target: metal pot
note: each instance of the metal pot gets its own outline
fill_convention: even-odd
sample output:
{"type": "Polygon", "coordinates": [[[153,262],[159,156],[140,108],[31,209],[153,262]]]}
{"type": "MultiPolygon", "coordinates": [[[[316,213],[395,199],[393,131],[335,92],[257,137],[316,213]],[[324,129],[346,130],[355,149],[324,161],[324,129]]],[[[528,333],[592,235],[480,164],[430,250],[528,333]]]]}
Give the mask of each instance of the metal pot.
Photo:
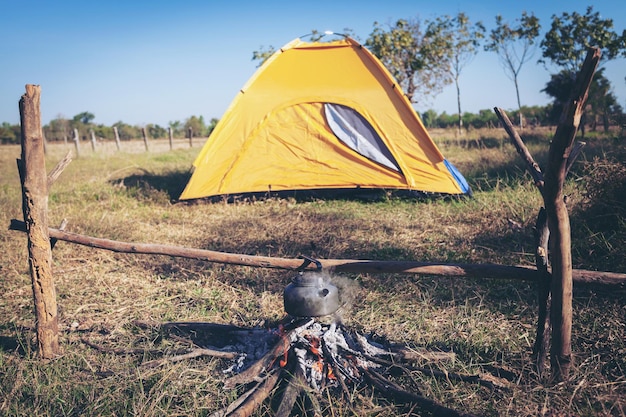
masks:
{"type": "Polygon", "coordinates": [[[318,271],[301,271],[293,278],[291,283],[284,290],[284,307],[286,312],[292,316],[301,317],[317,317],[331,314],[338,310],[339,306],[339,299],[338,288],[331,283],[327,275],[321,273],[321,265],[318,261],[305,257],[305,263],[299,269],[304,269],[310,262],[315,262],[318,267],[318,271]]]}

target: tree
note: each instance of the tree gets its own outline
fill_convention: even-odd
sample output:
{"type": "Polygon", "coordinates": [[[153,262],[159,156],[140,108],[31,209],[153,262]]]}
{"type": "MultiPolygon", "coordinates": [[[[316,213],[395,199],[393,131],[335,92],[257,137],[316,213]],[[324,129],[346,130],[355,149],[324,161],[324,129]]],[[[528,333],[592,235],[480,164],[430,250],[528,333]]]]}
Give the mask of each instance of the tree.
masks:
{"type": "Polygon", "coordinates": [[[544,91],[555,99],[553,110],[557,112],[562,108],[562,104],[568,99],[569,90],[578,71],[585,59],[589,48],[596,47],[601,50],[601,62],[589,90],[588,105],[582,116],[581,127],[581,132],[584,136],[586,120],[591,120],[593,124],[598,116],[604,119],[603,124],[608,127],[608,121],[611,114],[616,112],[621,113],[621,108],[610,91],[610,82],[604,77],[602,64],[620,57],[626,57],[626,29],[619,36],[613,29],[613,19],[604,19],[589,5],[584,16],[578,13],[563,13],[560,17],[553,14],[551,27],[541,42],[542,52],[542,59],[538,60],[545,65],[549,62],[561,68],[560,72],[552,76],[544,91]]]}
{"type": "Polygon", "coordinates": [[[168,127],[172,129],[172,134],[175,136],[177,136],[181,134],[182,130],[182,122],[177,120],[178,121],[171,121],[168,123],[168,127]]]}
{"type": "Polygon", "coordinates": [[[598,47],[601,51],[601,63],[605,63],[619,57],[626,57],[626,29],[619,35],[613,31],[613,19],[602,19],[598,12],[593,13],[593,6],[588,6],[585,15],[581,15],[576,12],[572,13],[563,13],[560,17],[553,14],[551,27],[540,44],[543,52],[539,62],[545,64],[549,62],[570,72],[577,73],[585,59],[589,47],[598,47]]]}
{"type": "Polygon", "coordinates": [[[496,16],[496,27],[490,32],[489,39],[485,46],[485,50],[495,52],[498,56],[500,62],[504,69],[505,73],[513,82],[515,87],[518,107],[520,111],[519,127],[523,127],[519,86],[518,77],[523,65],[531,59],[535,52],[536,48],[536,40],[539,34],[540,27],[539,20],[531,13],[523,12],[521,18],[516,20],[517,24],[512,26],[505,22],[500,14],[496,16]]]}
{"type": "Polygon", "coordinates": [[[258,61],[257,68],[261,66],[266,61],[276,52],[276,50],[271,44],[267,49],[263,46],[261,46],[259,50],[255,51],[253,51],[252,61],[258,61]]]}
{"type": "Polygon", "coordinates": [[[426,128],[431,128],[436,127],[437,118],[438,116],[436,111],[432,109],[430,109],[421,114],[421,118],[426,128]]]}
{"type": "Polygon", "coordinates": [[[433,97],[442,91],[444,86],[451,83],[451,69],[452,49],[451,40],[445,36],[446,24],[442,20],[424,23],[425,29],[419,20],[410,21],[401,19],[385,31],[378,22],[374,22],[374,29],[368,38],[365,44],[382,62],[396,79],[411,102],[417,103],[419,99],[433,97]]]}
{"type": "Polygon", "coordinates": [[[16,144],[20,142],[21,138],[21,125],[12,125],[7,122],[3,122],[0,126],[0,144],[16,144]]]}
{"type": "Polygon", "coordinates": [[[121,121],[117,121],[112,127],[116,127],[118,131],[119,136],[121,140],[130,140],[133,138],[137,138],[141,136],[141,129],[129,125],[121,121]]]}
{"type": "Polygon", "coordinates": [[[147,124],[146,127],[149,136],[152,138],[158,139],[159,138],[163,138],[167,136],[167,132],[166,129],[157,124],[147,124]]]}
{"type": "MultiPolygon", "coordinates": [[[[585,127],[589,125],[594,131],[598,123],[602,124],[605,132],[608,131],[611,119],[616,119],[620,117],[622,113],[622,108],[617,102],[615,95],[610,91],[610,82],[604,75],[604,69],[600,68],[595,74],[589,89],[586,108],[579,127],[584,137],[585,127]]],[[[575,74],[567,70],[563,70],[557,74],[552,75],[550,80],[542,91],[553,98],[553,105],[550,112],[549,117],[552,123],[557,124],[564,106],[569,100],[572,89],[575,83],[575,74]]]]}
{"type": "Polygon", "coordinates": [[[195,116],[195,115],[188,118],[185,122],[184,127],[185,131],[187,131],[191,128],[194,136],[204,136],[206,132],[206,128],[203,116],[195,116]]]}
{"type": "Polygon", "coordinates": [[[478,22],[472,25],[468,16],[464,13],[460,12],[453,19],[448,16],[437,18],[434,24],[436,27],[441,28],[441,35],[448,40],[445,41],[451,46],[451,62],[450,71],[455,84],[457,96],[458,118],[458,131],[460,132],[463,126],[463,118],[461,108],[461,99],[459,81],[462,70],[471,62],[477,53],[480,45],[480,41],[484,38],[485,29],[482,23],[478,22]]]}
{"type": "Polygon", "coordinates": [[[67,140],[68,136],[70,136],[70,121],[66,119],[63,115],[59,114],[56,118],[51,120],[44,128],[48,140],[67,140]]]}
{"type": "Polygon", "coordinates": [[[207,135],[209,135],[212,133],[216,126],[219,121],[220,120],[216,118],[212,118],[210,121],[208,126],[207,127],[207,135]]]}
{"type": "Polygon", "coordinates": [[[79,122],[85,125],[87,125],[91,123],[91,121],[95,119],[95,115],[93,113],[87,112],[83,112],[74,116],[73,119],[74,122],[79,122]]]}

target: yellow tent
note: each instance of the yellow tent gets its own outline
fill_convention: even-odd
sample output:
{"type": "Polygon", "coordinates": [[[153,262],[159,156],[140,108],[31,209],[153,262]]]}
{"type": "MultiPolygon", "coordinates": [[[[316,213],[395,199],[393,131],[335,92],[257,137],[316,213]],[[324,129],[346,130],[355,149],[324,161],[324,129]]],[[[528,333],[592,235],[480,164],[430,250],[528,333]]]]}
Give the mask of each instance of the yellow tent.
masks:
{"type": "Polygon", "coordinates": [[[302,190],[376,189],[409,190],[430,193],[469,194],[470,190],[464,178],[441,154],[398,84],[380,61],[364,47],[350,37],[328,42],[305,42],[297,38],[283,47],[265,62],[239,92],[217,125],[194,162],[194,171],[180,198],[184,200],[218,196],[302,190]]]}

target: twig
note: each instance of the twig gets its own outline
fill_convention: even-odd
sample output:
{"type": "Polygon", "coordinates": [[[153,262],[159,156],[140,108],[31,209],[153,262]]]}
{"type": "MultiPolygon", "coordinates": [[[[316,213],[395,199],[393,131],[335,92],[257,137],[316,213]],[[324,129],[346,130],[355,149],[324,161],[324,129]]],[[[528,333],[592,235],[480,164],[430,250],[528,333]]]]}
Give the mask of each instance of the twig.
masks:
{"type": "Polygon", "coordinates": [[[386,366],[390,369],[398,369],[404,372],[410,371],[419,372],[432,377],[470,383],[476,383],[494,390],[495,386],[492,381],[484,380],[478,375],[464,375],[452,372],[443,371],[428,367],[418,367],[407,365],[403,366],[374,356],[365,355],[365,358],[372,362],[386,366]]]}
{"type": "Polygon", "coordinates": [[[402,345],[395,345],[390,347],[391,349],[390,355],[397,354],[402,360],[409,361],[416,361],[420,360],[440,362],[445,361],[453,361],[457,358],[455,352],[435,351],[417,350],[408,348],[402,345]]]}
{"type": "Polygon", "coordinates": [[[142,366],[147,367],[154,367],[159,366],[165,363],[173,363],[185,360],[203,356],[207,356],[219,358],[224,359],[235,359],[239,354],[235,352],[231,352],[221,351],[211,349],[203,348],[198,348],[189,352],[171,357],[167,357],[142,363],[141,367],[142,366]]]}
{"type": "Polygon", "coordinates": [[[135,349],[111,348],[98,345],[84,338],[80,338],[81,342],[82,342],[90,347],[95,349],[101,352],[118,354],[119,355],[124,355],[143,354],[147,353],[152,354],[157,354],[162,352],[157,350],[135,349]]]}

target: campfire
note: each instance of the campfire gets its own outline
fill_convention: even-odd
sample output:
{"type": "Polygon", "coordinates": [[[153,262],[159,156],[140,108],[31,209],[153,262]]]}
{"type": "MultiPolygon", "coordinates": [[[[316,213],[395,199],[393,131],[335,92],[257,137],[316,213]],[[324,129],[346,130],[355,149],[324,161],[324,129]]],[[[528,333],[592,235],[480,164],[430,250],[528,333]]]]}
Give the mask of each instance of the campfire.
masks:
{"type": "Polygon", "coordinates": [[[417,351],[372,335],[366,336],[345,326],[338,311],[345,301],[328,275],[322,273],[320,264],[317,272],[303,272],[304,268],[315,259],[306,258],[298,274],[284,290],[284,304],[287,315],[276,327],[248,329],[234,326],[203,323],[169,323],[165,328],[177,337],[193,335],[195,344],[202,346],[202,354],[223,357],[229,362],[223,371],[225,377],[223,388],[239,390],[238,400],[211,416],[249,416],[269,397],[279,399],[275,415],[279,417],[291,416],[298,398],[305,398],[297,404],[308,404],[298,414],[322,415],[321,395],[326,389],[351,404],[354,389],[369,386],[394,402],[420,408],[439,416],[471,416],[447,407],[416,392],[405,390],[388,376],[420,371],[434,377],[480,384],[493,390],[501,385],[502,379],[475,375],[461,375],[437,370],[433,367],[421,368],[410,365],[419,360],[437,361],[454,359],[454,353],[417,351]]]}
{"type": "MultiPolygon", "coordinates": [[[[455,359],[453,352],[419,350],[391,342],[382,336],[366,335],[343,325],[342,313],[350,298],[350,287],[343,281],[322,272],[318,261],[305,257],[305,262],[284,292],[284,305],[287,316],[274,326],[249,328],[214,323],[178,322],[162,324],[162,329],[172,338],[193,343],[197,348],[175,356],[144,362],[141,366],[154,366],[201,356],[210,356],[224,359],[224,389],[238,391],[236,400],[210,417],[249,416],[268,399],[276,417],[289,417],[296,406],[300,407],[297,414],[321,416],[324,409],[321,404],[329,390],[334,398],[342,397],[351,406],[355,391],[365,387],[372,388],[388,400],[398,404],[420,409],[438,416],[468,416],[472,415],[445,406],[421,394],[418,388],[407,390],[394,381],[395,377],[419,372],[434,378],[478,384],[492,390],[506,387],[514,376],[496,369],[497,374],[463,375],[437,369],[432,363],[455,359]],[[312,262],[316,262],[318,271],[303,271],[312,262]],[[430,362],[428,367],[416,367],[415,362],[430,362]]],[[[106,350],[86,340],[82,341],[97,349],[106,350]]]]}
{"type": "Polygon", "coordinates": [[[304,318],[288,316],[274,328],[243,328],[234,326],[208,323],[168,323],[163,327],[174,337],[191,336],[195,344],[202,346],[193,356],[206,355],[224,358],[227,364],[222,371],[225,377],[223,388],[228,390],[235,389],[239,391],[238,399],[227,407],[214,413],[210,417],[249,416],[269,397],[280,396],[275,416],[286,417],[291,415],[298,398],[303,397],[308,408],[297,414],[323,415],[320,400],[325,397],[322,393],[328,389],[335,397],[342,396],[347,403],[351,403],[354,389],[369,386],[393,402],[410,406],[416,406],[437,416],[468,416],[472,414],[456,411],[416,392],[408,391],[387,376],[415,372],[420,372],[436,378],[479,384],[489,389],[501,388],[508,384],[506,380],[490,375],[464,375],[438,370],[434,366],[422,367],[411,366],[418,361],[440,361],[453,359],[455,354],[447,352],[420,351],[373,336],[367,336],[347,328],[333,316],[304,318]]]}

